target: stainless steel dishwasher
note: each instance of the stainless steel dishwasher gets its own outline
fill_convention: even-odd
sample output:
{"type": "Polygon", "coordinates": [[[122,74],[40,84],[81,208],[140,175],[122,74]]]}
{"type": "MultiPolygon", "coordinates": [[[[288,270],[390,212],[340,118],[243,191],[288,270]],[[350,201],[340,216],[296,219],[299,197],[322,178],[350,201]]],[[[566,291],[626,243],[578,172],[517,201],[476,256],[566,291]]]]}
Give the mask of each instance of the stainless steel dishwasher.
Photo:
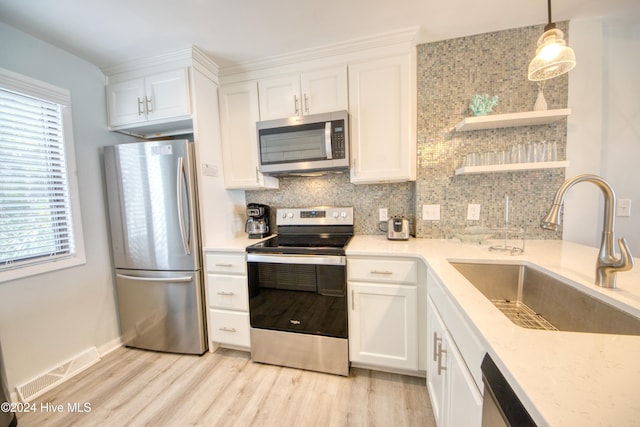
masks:
{"type": "Polygon", "coordinates": [[[509,384],[488,354],[486,354],[481,365],[484,386],[484,392],[482,422],[483,427],[522,427],[537,426],[531,417],[509,384]]]}

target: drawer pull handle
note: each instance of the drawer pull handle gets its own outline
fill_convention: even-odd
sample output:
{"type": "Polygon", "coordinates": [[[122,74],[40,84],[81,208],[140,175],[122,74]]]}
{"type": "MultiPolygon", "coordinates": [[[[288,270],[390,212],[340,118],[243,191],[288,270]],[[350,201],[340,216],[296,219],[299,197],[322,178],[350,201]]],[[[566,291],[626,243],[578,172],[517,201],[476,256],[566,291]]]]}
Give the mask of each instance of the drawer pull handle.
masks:
{"type": "Polygon", "coordinates": [[[233,292],[225,292],[224,291],[216,293],[219,295],[226,296],[232,296],[236,294],[233,292]]]}
{"type": "Polygon", "coordinates": [[[438,357],[438,349],[441,344],[442,340],[442,338],[438,338],[438,336],[437,332],[434,332],[433,354],[433,361],[437,361],[438,357]]]}
{"type": "Polygon", "coordinates": [[[447,370],[446,366],[442,366],[442,355],[447,353],[447,351],[448,350],[442,349],[442,343],[441,341],[438,345],[438,359],[437,364],[438,362],[438,367],[437,374],[441,376],[442,371],[447,370]]]}
{"type": "Polygon", "coordinates": [[[383,271],[379,270],[373,270],[372,269],[371,274],[384,275],[391,275],[394,273],[391,271],[386,271],[388,270],[383,271]]]}
{"type": "Polygon", "coordinates": [[[231,328],[223,327],[218,329],[221,331],[228,332],[234,332],[235,334],[236,330],[235,328],[231,328]]]}
{"type": "Polygon", "coordinates": [[[222,263],[218,263],[216,264],[215,265],[215,266],[220,267],[233,267],[233,264],[222,263]]]}

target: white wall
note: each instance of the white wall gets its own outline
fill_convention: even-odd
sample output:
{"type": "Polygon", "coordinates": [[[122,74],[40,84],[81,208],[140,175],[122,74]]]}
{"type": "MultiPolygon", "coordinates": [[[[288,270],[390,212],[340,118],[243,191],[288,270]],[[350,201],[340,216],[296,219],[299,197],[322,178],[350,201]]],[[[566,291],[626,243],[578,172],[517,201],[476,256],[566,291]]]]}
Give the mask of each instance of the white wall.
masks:
{"type": "MultiPolygon", "coordinates": [[[[624,19],[604,18],[570,22],[570,45],[576,52],[577,66],[570,72],[569,87],[569,107],[573,110],[568,120],[567,155],[571,165],[567,170],[567,178],[582,173],[592,173],[602,176],[612,185],[618,198],[632,199],[631,217],[616,217],[616,236],[626,238],[634,255],[640,257],[640,185],[640,117],[640,81],[637,77],[640,60],[640,13],[632,10],[624,19]]],[[[564,223],[564,239],[599,247],[602,227],[602,196],[595,186],[588,184],[580,184],[571,190],[566,199],[564,223]]]]}
{"type": "Polygon", "coordinates": [[[97,67],[66,52],[34,38],[0,22],[0,67],[70,90],[71,94],[75,149],[86,255],[86,265],[0,284],[0,335],[8,384],[11,389],[47,371],[92,346],[104,351],[119,343],[119,330],[117,321],[103,190],[101,147],[130,139],[107,131],[103,74],[97,67]]]}
{"type": "Polygon", "coordinates": [[[602,153],[602,173],[610,180],[618,199],[632,199],[631,217],[616,217],[616,228],[617,236],[626,238],[635,257],[640,257],[640,77],[640,19],[633,24],[625,22],[609,20],[604,23],[604,44],[605,48],[603,78],[605,95],[603,113],[605,149],[602,153]]]}

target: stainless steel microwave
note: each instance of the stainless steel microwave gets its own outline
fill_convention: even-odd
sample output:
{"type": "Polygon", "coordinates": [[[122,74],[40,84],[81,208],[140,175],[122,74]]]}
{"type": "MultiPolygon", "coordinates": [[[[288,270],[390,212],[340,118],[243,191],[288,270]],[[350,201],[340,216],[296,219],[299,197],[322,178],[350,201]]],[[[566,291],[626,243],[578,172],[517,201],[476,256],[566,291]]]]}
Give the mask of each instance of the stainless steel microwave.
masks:
{"type": "Polygon", "coordinates": [[[257,122],[257,130],[259,165],[260,172],[271,175],[279,175],[348,169],[349,164],[348,116],[348,111],[333,112],[257,122]]]}

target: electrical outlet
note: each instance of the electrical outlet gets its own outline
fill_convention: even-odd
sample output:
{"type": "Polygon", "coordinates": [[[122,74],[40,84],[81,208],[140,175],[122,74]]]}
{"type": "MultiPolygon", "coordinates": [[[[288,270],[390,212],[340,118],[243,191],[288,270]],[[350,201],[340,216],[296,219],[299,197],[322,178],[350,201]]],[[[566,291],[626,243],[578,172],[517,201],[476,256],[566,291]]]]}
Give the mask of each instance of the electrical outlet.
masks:
{"type": "Polygon", "coordinates": [[[631,215],[631,199],[618,199],[616,205],[616,216],[621,217],[630,217],[631,215]]]}
{"type": "Polygon", "coordinates": [[[379,211],[379,221],[387,221],[388,219],[388,212],[387,208],[380,208],[379,211]]]}
{"type": "Polygon", "coordinates": [[[479,204],[468,204],[467,219],[468,220],[476,220],[474,221],[480,220],[480,211],[481,205],[479,204]]]}
{"type": "Polygon", "coordinates": [[[423,205],[422,208],[423,208],[422,217],[423,220],[438,221],[440,220],[440,205],[438,204],[432,204],[428,205],[423,205]]]}

